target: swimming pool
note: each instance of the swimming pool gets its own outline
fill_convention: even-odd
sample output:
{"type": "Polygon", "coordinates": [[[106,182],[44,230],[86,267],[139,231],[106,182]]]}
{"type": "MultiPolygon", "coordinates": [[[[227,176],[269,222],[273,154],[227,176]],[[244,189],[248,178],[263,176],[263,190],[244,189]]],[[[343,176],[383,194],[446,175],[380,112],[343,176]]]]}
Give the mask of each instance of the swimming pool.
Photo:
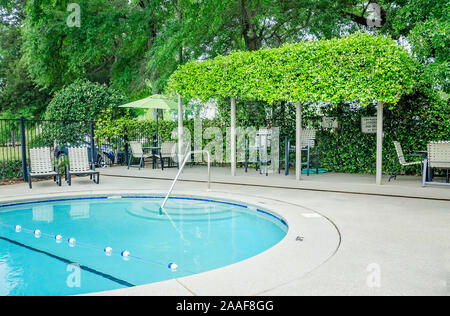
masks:
{"type": "Polygon", "coordinates": [[[288,229],[286,221],[267,210],[232,202],[190,197],[175,197],[170,199],[165,208],[166,213],[160,214],[159,209],[163,197],[155,196],[96,196],[9,204],[0,206],[0,295],[72,295],[119,289],[187,276],[226,266],[252,257],[274,246],[286,236],[288,229]]]}

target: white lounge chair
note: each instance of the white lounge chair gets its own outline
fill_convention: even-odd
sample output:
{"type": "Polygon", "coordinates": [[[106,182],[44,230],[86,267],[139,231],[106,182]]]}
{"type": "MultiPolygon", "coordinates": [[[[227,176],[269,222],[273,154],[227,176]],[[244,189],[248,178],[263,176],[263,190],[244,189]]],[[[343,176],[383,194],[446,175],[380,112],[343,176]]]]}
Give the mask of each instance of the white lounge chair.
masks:
{"type": "Polygon", "coordinates": [[[88,150],[86,147],[69,147],[68,152],[69,166],[66,166],[66,180],[70,186],[71,184],[71,179],[72,175],[90,175],[91,180],[99,184],[99,180],[100,174],[98,171],[95,171],[95,165],[89,163],[88,150]]]}
{"type": "Polygon", "coordinates": [[[450,186],[449,172],[450,168],[450,142],[432,142],[427,145],[428,151],[428,158],[424,161],[423,172],[422,186],[424,187],[427,185],[443,185],[450,186]],[[446,183],[442,182],[433,182],[433,169],[443,169],[447,171],[446,176],[446,183]]]}
{"type": "Polygon", "coordinates": [[[397,159],[393,166],[388,182],[389,182],[393,179],[396,179],[399,171],[400,166],[405,167],[417,165],[419,165],[423,163],[423,155],[419,154],[404,154],[401,144],[397,141],[393,141],[396,151],[397,155],[397,159]],[[411,161],[407,162],[405,157],[418,157],[422,158],[421,160],[411,161]]]}
{"type": "Polygon", "coordinates": [[[27,168],[27,177],[30,190],[32,187],[32,178],[38,178],[53,177],[57,185],[61,186],[61,175],[58,171],[58,169],[51,157],[51,152],[49,147],[43,147],[39,148],[32,148],[29,150],[30,154],[30,164],[27,168]]]}

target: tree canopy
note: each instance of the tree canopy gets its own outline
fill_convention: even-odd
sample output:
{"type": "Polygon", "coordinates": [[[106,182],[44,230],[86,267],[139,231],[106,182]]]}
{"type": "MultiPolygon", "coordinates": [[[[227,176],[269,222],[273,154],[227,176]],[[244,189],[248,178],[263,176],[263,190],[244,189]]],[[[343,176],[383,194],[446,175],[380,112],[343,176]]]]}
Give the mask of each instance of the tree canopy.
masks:
{"type": "Polygon", "coordinates": [[[199,98],[205,101],[217,97],[240,97],[245,99],[272,102],[276,101],[327,102],[338,103],[344,101],[358,101],[365,105],[374,101],[379,101],[394,104],[400,99],[401,95],[412,91],[415,83],[416,63],[406,50],[387,37],[362,34],[358,33],[339,39],[300,42],[296,44],[287,44],[275,49],[263,49],[253,52],[235,52],[225,57],[221,56],[201,62],[190,62],[180,67],[169,80],[169,90],[188,98],[199,98]]]}
{"type": "Polygon", "coordinates": [[[98,118],[103,112],[107,112],[111,120],[119,111],[118,107],[123,103],[123,96],[117,91],[104,85],[96,84],[83,80],[78,80],[56,93],[46,110],[45,117],[48,120],[64,121],[68,122],[79,121],[86,121],[98,118]]]}
{"type": "Polygon", "coordinates": [[[80,6],[81,18],[79,27],[68,25],[67,21],[73,12],[69,8],[70,0],[0,0],[0,104],[2,111],[20,109],[33,115],[43,114],[53,94],[78,79],[85,79],[110,86],[121,91],[130,101],[164,91],[169,77],[179,66],[191,61],[208,59],[240,52],[257,51],[305,41],[338,38],[360,31],[367,34],[389,36],[406,47],[418,61],[421,78],[426,85],[433,89],[449,93],[448,77],[449,61],[449,4],[447,0],[380,0],[374,1],[352,0],[132,0],[80,0],[75,3],[80,6]]]}

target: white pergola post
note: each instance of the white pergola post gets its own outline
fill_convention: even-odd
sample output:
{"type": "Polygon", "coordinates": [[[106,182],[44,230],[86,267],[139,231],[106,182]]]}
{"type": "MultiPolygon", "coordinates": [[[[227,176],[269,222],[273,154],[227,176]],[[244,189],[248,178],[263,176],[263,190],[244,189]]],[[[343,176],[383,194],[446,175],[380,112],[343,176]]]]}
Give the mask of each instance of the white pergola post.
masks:
{"type": "Polygon", "coordinates": [[[301,174],[302,164],[301,166],[302,156],[301,145],[302,123],[302,103],[297,101],[296,106],[296,169],[296,180],[300,180],[301,174]]]}
{"type": "Polygon", "coordinates": [[[383,160],[383,112],[384,103],[382,102],[378,102],[377,111],[377,138],[376,161],[376,182],[377,186],[382,184],[383,160]]]}
{"type": "Polygon", "coordinates": [[[178,95],[178,160],[180,164],[181,164],[184,158],[183,155],[183,112],[182,99],[180,95],[178,95]]]}
{"type": "Polygon", "coordinates": [[[231,98],[231,144],[230,148],[231,152],[231,176],[236,176],[236,98],[231,98]]]}

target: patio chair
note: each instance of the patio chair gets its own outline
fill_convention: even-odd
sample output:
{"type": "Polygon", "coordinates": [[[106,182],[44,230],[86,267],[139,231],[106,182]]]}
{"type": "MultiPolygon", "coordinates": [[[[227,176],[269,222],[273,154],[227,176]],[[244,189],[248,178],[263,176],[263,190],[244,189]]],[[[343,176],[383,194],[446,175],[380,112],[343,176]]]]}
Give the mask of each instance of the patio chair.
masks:
{"type": "Polygon", "coordinates": [[[165,167],[167,168],[171,168],[175,167],[179,168],[178,153],[177,147],[178,147],[176,142],[165,142],[161,144],[160,157],[161,167],[163,171],[165,167]],[[166,166],[164,162],[165,158],[167,160],[167,164],[166,166]],[[174,163],[176,163],[176,167],[175,165],[174,163]]]}
{"type": "Polygon", "coordinates": [[[449,175],[450,165],[450,142],[432,142],[427,145],[428,153],[428,158],[424,160],[422,186],[424,187],[427,185],[443,185],[450,186],[450,179],[449,175]],[[446,183],[433,181],[433,169],[442,169],[446,170],[446,183]]]}
{"type": "Polygon", "coordinates": [[[58,167],[54,163],[52,159],[51,152],[49,147],[42,147],[40,148],[32,148],[29,150],[30,154],[30,164],[27,168],[27,176],[29,187],[32,190],[32,178],[38,178],[53,177],[57,185],[61,186],[61,175],[58,171],[58,167]]]}
{"type": "Polygon", "coordinates": [[[423,155],[419,154],[404,154],[403,151],[401,144],[397,141],[393,141],[396,151],[397,155],[397,159],[394,163],[388,182],[389,182],[393,179],[397,180],[397,176],[400,169],[400,167],[406,167],[411,166],[418,165],[423,163],[423,159],[420,160],[407,162],[405,158],[408,157],[419,157],[423,158],[423,155]]]}
{"type": "Polygon", "coordinates": [[[155,156],[152,154],[145,154],[143,150],[142,145],[140,142],[134,141],[130,141],[131,152],[128,161],[128,169],[130,169],[130,167],[138,167],[131,165],[131,163],[133,158],[138,159],[140,161],[138,166],[139,170],[144,167],[145,161],[145,159],[149,158],[153,158],[155,156]]]}
{"type": "Polygon", "coordinates": [[[95,170],[95,164],[90,164],[88,156],[88,149],[85,147],[68,147],[68,154],[69,164],[66,168],[66,180],[69,185],[71,185],[71,179],[72,175],[89,175],[91,179],[96,183],[99,184],[99,180],[100,174],[99,172],[95,170]]]}

